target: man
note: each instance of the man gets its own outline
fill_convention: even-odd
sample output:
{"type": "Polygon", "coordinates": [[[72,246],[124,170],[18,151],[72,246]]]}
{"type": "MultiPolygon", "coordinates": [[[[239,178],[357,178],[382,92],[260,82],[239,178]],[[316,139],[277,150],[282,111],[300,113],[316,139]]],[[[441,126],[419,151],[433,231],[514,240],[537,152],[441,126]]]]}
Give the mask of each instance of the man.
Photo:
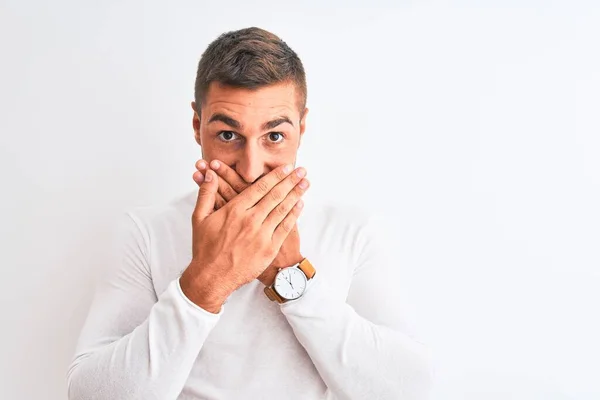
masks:
{"type": "Polygon", "coordinates": [[[296,54],[276,36],[256,27],[223,34],[206,48],[198,66],[192,127],[203,154],[193,175],[200,189],[165,206],[142,207],[127,213],[119,232],[117,257],[95,296],[68,375],[69,399],[423,399],[427,396],[430,374],[425,348],[406,333],[394,299],[393,261],[385,257],[378,238],[381,234],[371,219],[357,212],[330,207],[303,207],[302,197],[309,187],[305,168],[294,168],[297,151],[306,128],[306,82],[302,64],[296,54]]]}

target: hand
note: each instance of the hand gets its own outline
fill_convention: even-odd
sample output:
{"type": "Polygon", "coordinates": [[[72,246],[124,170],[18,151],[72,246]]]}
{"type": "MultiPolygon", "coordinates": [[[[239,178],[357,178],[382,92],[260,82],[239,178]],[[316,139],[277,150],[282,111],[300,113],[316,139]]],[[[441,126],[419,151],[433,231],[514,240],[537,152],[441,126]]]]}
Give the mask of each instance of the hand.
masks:
{"type": "MultiPolygon", "coordinates": [[[[197,171],[192,175],[197,184],[201,184],[204,178],[204,173],[209,170],[215,171],[219,175],[218,196],[220,205],[214,208],[218,209],[231,200],[249,186],[235,171],[226,164],[217,160],[213,160],[209,163],[204,160],[199,160],[196,164],[197,171]]],[[[297,224],[295,224],[293,229],[287,237],[282,246],[279,252],[271,264],[258,278],[266,286],[270,286],[274,280],[279,268],[289,267],[298,263],[304,259],[300,252],[300,239],[297,224]]]]}
{"type": "Polygon", "coordinates": [[[219,209],[248,187],[251,185],[247,183],[235,171],[226,164],[217,160],[213,160],[209,163],[203,159],[196,162],[197,171],[193,175],[194,180],[199,186],[202,182],[205,174],[207,170],[212,170],[216,172],[220,178],[215,203],[215,210],[219,209]]]}
{"type": "Polygon", "coordinates": [[[192,261],[180,278],[181,287],[185,295],[193,302],[210,312],[217,313],[228,296],[238,288],[258,277],[271,264],[286,238],[293,229],[303,205],[301,198],[305,191],[299,184],[306,172],[302,167],[291,173],[285,171],[281,165],[249,187],[217,211],[214,211],[219,178],[213,170],[207,171],[203,182],[200,186],[196,205],[192,218],[192,261]]]}

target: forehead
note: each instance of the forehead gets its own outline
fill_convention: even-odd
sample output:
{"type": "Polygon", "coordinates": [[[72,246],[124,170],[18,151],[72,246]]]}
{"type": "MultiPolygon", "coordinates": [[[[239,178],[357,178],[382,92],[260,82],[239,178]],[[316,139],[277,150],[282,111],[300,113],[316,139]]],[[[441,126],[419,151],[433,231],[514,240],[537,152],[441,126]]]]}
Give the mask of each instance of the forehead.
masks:
{"type": "Polygon", "coordinates": [[[217,82],[212,82],[209,87],[202,105],[202,111],[203,117],[210,118],[210,115],[219,112],[223,112],[229,114],[234,114],[239,118],[267,117],[276,114],[285,113],[291,118],[295,118],[299,115],[298,100],[298,93],[293,83],[279,83],[254,89],[239,88],[225,85],[217,82]]]}

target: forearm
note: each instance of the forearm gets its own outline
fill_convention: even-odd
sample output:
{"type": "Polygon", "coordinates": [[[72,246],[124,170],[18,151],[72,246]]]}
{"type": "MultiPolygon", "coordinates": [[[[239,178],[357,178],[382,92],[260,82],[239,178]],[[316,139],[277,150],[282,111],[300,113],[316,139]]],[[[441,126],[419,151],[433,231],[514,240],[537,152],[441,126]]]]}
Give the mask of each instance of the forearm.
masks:
{"type": "Polygon", "coordinates": [[[401,332],[385,326],[375,324],[357,314],[351,306],[330,294],[324,282],[316,280],[310,291],[300,300],[282,305],[282,311],[292,327],[296,336],[308,353],[324,381],[336,396],[341,399],[393,399],[414,400],[426,398],[429,388],[430,373],[429,358],[425,347],[401,332]]]}
{"type": "MultiPolygon", "coordinates": [[[[85,348],[79,351],[69,370],[68,377],[69,400],[82,399],[176,399],[184,385],[201,348],[208,335],[219,319],[219,315],[209,313],[196,307],[182,295],[176,281],[173,281],[150,310],[148,317],[130,333],[118,338],[105,337],[88,340],[84,337],[85,348]]],[[[89,335],[98,335],[90,330],[89,335]]]]}

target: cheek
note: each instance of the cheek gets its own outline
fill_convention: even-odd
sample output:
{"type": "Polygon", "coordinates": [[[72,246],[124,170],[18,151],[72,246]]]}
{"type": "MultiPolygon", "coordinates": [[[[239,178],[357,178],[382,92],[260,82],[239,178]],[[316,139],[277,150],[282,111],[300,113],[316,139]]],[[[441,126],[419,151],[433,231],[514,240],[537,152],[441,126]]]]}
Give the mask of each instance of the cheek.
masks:
{"type": "Polygon", "coordinates": [[[295,164],[296,160],[296,151],[288,149],[279,149],[281,150],[269,152],[265,158],[265,163],[270,171],[282,165],[287,164],[295,164]]]}
{"type": "Polygon", "coordinates": [[[283,146],[275,151],[275,152],[282,162],[291,162],[295,160],[298,149],[297,143],[289,143],[285,146],[283,146]]]}
{"type": "Polygon", "coordinates": [[[216,159],[230,166],[235,164],[239,156],[239,152],[235,150],[235,146],[229,146],[227,147],[219,143],[215,143],[209,138],[203,139],[202,154],[203,159],[209,162],[216,159]]]}

